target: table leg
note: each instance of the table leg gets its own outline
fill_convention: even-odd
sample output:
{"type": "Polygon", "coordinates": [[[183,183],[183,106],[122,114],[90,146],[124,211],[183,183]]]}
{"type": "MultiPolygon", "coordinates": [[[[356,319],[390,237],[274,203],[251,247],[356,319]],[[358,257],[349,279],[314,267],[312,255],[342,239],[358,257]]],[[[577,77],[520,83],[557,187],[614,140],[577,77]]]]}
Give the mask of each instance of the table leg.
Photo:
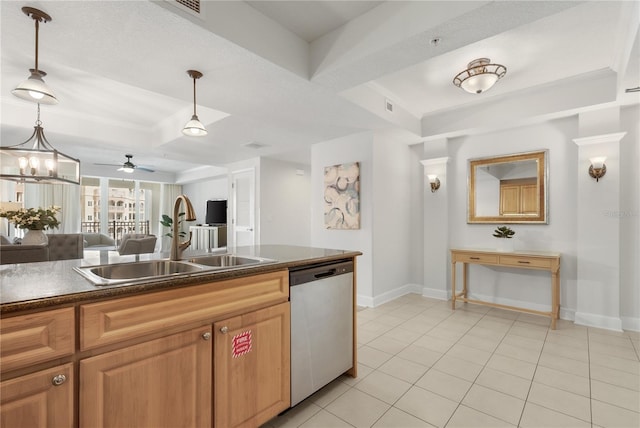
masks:
{"type": "Polygon", "coordinates": [[[463,263],[463,295],[465,299],[468,298],[467,278],[468,278],[468,265],[467,263],[463,263]]]}
{"type": "Polygon", "coordinates": [[[554,330],[556,329],[557,319],[559,319],[559,309],[560,311],[559,304],[560,297],[559,286],[559,275],[557,271],[552,273],[552,312],[551,316],[552,320],[551,325],[551,329],[554,330]]]}
{"type": "Polygon", "coordinates": [[[452,310],[455,310],[456,294],[456,262],[452,260],[451,267],[452,265],[451,278],[452,299],[452,310]]]}

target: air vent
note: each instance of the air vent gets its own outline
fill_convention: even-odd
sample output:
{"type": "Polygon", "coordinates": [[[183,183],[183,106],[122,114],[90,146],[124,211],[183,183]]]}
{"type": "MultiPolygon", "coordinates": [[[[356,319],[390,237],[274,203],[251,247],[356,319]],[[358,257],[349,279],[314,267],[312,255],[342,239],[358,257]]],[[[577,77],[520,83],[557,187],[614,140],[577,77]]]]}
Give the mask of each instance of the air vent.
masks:
{"type": "Polygon", "coordinates": [[[176,2],[189,9],[199,14],[200,12],[200,0],[176,0],[176,2]]]}
{"type": "Polygon", "coordinates": [[[389,99],[385,99],[385,108],[387,112],[393,113],[394,108],[394,104],[389,99]]]}

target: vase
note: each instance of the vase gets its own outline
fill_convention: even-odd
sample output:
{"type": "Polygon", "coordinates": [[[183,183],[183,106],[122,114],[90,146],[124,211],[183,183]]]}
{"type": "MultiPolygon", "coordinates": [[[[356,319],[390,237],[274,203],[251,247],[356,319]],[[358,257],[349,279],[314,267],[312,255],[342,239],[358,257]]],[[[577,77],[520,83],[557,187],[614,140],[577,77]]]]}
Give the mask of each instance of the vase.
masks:
{"type": "Polygon", "coordinates": [[[46,235],[43,230],[27,230],[27,231],[22,239],[22,245],[48,245],[48,239],[46,235]]]}
{"type": "Polygon", "coordinates": [[[499,238],[498,241],[498,246],[497,251],[504,252],[509,252],[513,251],[513,243],[511,239],[505,238],[499,238]]]}

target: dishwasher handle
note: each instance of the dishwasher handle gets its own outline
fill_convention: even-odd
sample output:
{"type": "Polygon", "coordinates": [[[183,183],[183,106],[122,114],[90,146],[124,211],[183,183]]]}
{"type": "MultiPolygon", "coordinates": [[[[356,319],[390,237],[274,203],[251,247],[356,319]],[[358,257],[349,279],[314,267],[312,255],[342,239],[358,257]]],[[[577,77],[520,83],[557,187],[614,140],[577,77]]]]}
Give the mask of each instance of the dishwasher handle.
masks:
{"type": "Polygon", "coordinates": [[[337,270],[335,268],[322,272],[313,274],[316,279],[321,279],[333,276],[337,273],[337,270]]]}
{"type": "Polygon", "coordinates": [[[294,286],[321,280],[340,275],[354,272],[354,266],[353,261],[349,260],[350,261],[342,261],[335,263],[308,266],[300,269],[290,271],[290,275],[289,280],[290,286],[294,286]]]}

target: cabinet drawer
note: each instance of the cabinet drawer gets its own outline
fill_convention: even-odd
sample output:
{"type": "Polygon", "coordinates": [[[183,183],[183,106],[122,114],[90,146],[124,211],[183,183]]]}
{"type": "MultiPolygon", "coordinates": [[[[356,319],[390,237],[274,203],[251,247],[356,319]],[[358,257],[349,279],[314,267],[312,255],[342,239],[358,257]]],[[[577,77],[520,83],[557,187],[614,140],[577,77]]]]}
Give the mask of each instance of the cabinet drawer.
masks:
{"type": "Polygon", "coordinates": [[[505,265],[518,267],[525,268],[531,268],[550,269],[553,262],[549,259],[542,259],[533,257],[505,256],[500,256],[500,264],[505,265]]]}
{"type": "Polygon", "coordinates": [[[22,376],[0,383],[0,425],[4,427],[41,427],[72,428],[74,421],[74,375],[73,362],[64,365],[22,376]]]}
{"type": "Polygon", "coordinates": [[[454,261],[459,262],[470,263],[493,264],[498,264],[498,258],[496,255],[484,254],[472,254],[464,253],[462,254],[455,254],[455,258],[454,261]]]}
{"type": "Polygon", "coordinates": [[[287,301],[289,293],[288,270],[280,271],[171,290],[83,305],[80,308],[80,349],[85,350],[142,336],[192,322],[210,321],[227,314],[249,311],[272,304],[287,301]]]}
{"type": "Polygon", "coordinates": [[[0,327],[0,364],[3,372],[28,366],[37,363],[73,354],[75,346],[75,326],[74,307],[55,310],[7,318],[3,318],[0,327]]]}

